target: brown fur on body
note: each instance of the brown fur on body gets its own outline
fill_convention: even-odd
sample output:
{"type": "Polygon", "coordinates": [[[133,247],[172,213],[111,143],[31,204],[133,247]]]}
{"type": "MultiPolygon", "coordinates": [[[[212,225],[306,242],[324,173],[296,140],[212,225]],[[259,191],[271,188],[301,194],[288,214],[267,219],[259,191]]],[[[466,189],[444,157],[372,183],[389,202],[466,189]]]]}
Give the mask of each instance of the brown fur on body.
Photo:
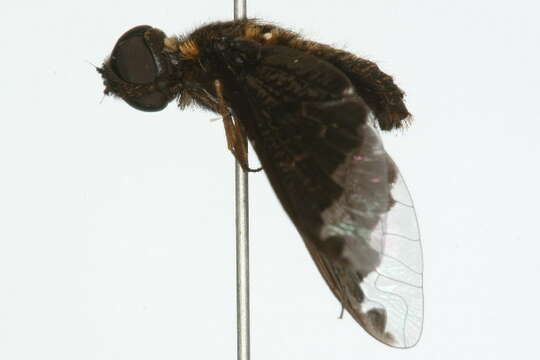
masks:
{"type": "MultiPolygon", "coordinates": [[[[186,37],[168,38],[166,42],[166,49],[171,52],[178,51],[180,57],[184,62],[185,74],[199,78],[204,78],[205,66],[205,48],[210,48],[212,41],[221,37],[230,38],[244,37],[254,40],[263,45],[277,45],[286,46],[298,49],[323,59],[332,64],[345,73],[354,85],[357,92],[364,100],[377,118],[380,128],[384,130],[389,130],[402,127],[409,120],[410,115],[403,101],[404,93],[394,82],[392,77],[382,72],[376,64],[347,52],[327,45],[303,39],[299,34],[273,25],[260,23],[255,20],[240,20],[238,21],[217,22],[201,27],[186,37]]],[[[199,87],[191,89],[188,85],[181,94],[179,100],[179,105],[184,108],[194,100],[201,106],[216,111],[216,104],[212,97],[216,94],[202,94],[199,87]]],[[[207,78],[209,83],[214,79],[207,78]]],[[[185,82],[189,85],[189,79],[185,82]]]]}

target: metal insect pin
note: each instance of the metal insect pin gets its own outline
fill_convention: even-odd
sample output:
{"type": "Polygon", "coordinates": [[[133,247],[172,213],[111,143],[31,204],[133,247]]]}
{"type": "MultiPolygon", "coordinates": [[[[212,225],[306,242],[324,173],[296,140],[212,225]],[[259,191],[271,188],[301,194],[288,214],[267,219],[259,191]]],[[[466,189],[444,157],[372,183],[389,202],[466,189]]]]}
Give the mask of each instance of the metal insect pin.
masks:
{"type": "Polygon", "coordinates": [[[369,334],[387,345],[403,348],[413,347],[421,337],[423,316],[422,251],[418,227],[412,200],[396,165],[384,149],[377,129],[390,130],[404,126],[410,115],[403,102],[404,94],[391,77],[381,71],[376,64],[339,49],[304,39],[294,32],[258,21],[242,20],[210,23],[183,37],[168,37],[160,30],[147,26],[134,27],[119,38],[111,55],[99,70],[105,83],[105,94],[118,96],[130,105],[142,111],[159,111],[176,98],[180,108],[194,104],[218,113],[223,119],[228,147],[244,169],[250,171],[243,133],[247,135],[280,202],[297,229],[322,276],[342,306],[369,334]]]}

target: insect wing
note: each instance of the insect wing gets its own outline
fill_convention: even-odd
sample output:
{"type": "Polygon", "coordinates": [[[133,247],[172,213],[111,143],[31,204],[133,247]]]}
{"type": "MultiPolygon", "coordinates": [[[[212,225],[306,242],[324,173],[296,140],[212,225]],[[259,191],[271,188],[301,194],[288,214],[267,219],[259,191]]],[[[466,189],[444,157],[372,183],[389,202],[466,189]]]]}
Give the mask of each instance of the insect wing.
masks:
{"type": "MultiPolygon", "coordinates": [[[[352,84],[344,74],[329,63],[294,49],[278,46],[268,46],[257,52],[258,65],[238,70],[239,76],[225,81],[225,90],[230,89],[227,97],[235,116],[244,126],[267,175],[284,208],[299,231],[322,276],[342,305],[364,329],[381,342],[396,347],[412,347],[421,335],[423,309],[422,290],[422,267],[421,250],[414,210],[406,188],[394,163],[385,151],[375,129],[367,120],[368,109],[362,99],[355,94],[352,84]]],[[[228,61],[229,68],[234,69],[234,61],[228,61]]],[[[248,52],[241,52],[243,58],[249,58],[248,52]]]]}
{"type": "Polygon", "coordinates": [[[340,200],[327,209],[323,215],[324,222],[321,237],[326,239],[338,236],[344,240],[343,256],[346,260],[345,264],[338,262],[326,264],[333,271],[339,274],[345,274],[346,279],[354,278],[351,273],[356,273],[361,295],[359,296],[353,284],[347,283],[338,296],[349,313],[372,335],[379,340],[391,346],[405,348],[414,346],[419,340],[422,330],[423,308],[422,274],[423,268],[420,236],[413,204],[407,188],[395,164],[384,150],[377,132],[371,125],[367,124],[363,128],[364,138],[362,146],[348,156],[342,171],[335,174],[335,180],[343,186],[345,190],[340,200]]]}

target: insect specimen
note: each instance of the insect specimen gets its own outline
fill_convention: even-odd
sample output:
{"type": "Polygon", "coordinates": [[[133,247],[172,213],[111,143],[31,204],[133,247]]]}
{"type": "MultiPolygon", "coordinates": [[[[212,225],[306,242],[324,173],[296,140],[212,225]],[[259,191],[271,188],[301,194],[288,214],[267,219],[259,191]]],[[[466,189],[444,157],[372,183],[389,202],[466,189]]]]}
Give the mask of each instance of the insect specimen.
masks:
{"type": "Polygon", "coordinates": [[[403,102],[403,93],[376,64],[335,48],[304,39],[293,32],[252,19],[212,23],[199,28],[187,36],[168,37],[160,30],[147,26],[134,27],[119,38],[111,55],[99,70],[104,80],[106,94],[118,96],[135,108],[145,111],[159,111],[176,98],[181,109],[193,104],[220,114],[223,119],[228,147],[245,170],[250,171],[244,134],[249,139],[283,207],[298,230],[322,276],[343,307],[370,334],[383,343],[402,348],[414,346],[421,336],[423,311],[422,278],[422,252],[413,204],[397,167],[384,149],[377,129],[390,130],[404,126],[410,116],[403,102]]]}

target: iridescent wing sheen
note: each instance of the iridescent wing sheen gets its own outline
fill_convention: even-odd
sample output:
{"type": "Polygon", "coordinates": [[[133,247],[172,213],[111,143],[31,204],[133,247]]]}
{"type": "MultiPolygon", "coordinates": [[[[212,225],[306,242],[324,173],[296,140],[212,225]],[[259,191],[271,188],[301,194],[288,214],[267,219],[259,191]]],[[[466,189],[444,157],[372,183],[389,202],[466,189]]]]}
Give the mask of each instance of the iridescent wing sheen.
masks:
{"type": "Polygon", "coordinates": [[[405,348],[414,346],[418,341],[422,332],[423,308],[422,274],[423,268],[420,236],[413,204],[406,186],[395,164],[385,151],[375,129],[367,122],[363,129],[364,141],[360,147],[348,155],[347,160],[333,176],[337,183],[341,184],[345,190],[340,199],[322,213],[324,225],[321,231],[321,239],[344,238],[343,257],[345,261],[323,260],[323,266],[351,281],[340,287],[337,295],[348,312],[375,338],[392,346],[405,348]],[[361,293],[355,285],[356,281],[361,293]]]}

